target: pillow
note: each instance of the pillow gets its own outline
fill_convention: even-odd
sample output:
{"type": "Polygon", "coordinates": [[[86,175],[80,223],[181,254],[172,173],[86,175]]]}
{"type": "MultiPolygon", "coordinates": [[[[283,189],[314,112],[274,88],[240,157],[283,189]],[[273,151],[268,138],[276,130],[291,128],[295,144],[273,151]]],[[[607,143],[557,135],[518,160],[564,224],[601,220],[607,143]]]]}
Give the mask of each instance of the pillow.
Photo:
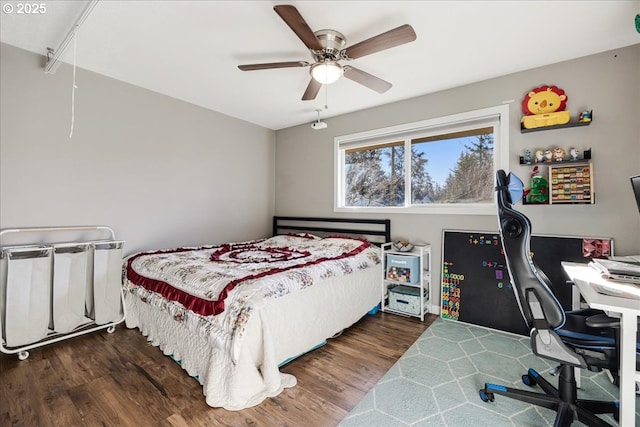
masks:
{"type": "Polygon", "coordinates": [[[321,238],[315,235],[310,234],[308,233],[301,232],[297,233],[289,233],[286,235],[300,237],[312,240],[321,240],[321,238]]]}

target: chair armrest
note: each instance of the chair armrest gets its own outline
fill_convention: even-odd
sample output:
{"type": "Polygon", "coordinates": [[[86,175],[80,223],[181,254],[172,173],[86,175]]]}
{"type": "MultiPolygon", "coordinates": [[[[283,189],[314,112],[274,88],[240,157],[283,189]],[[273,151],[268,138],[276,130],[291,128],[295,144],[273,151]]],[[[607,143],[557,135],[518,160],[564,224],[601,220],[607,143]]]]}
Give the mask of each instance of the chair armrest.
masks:
{"type": "Polygon", "coordinates": [[[586,325],[590,327],[597,328],[615,328],[619,329],[621,323],[619,318],[610,317],[603,313],[588,317],[587,317],[585,321],[586,325]]]}

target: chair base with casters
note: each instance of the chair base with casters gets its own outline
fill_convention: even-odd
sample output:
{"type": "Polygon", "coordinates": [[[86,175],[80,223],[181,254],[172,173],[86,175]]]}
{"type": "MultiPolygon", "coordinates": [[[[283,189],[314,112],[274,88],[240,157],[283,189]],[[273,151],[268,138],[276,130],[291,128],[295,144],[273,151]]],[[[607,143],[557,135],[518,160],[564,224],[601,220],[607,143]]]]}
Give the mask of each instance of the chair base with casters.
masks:
{"type": "Polygon", "coordinates": [[[498,385],[490,383],[486,383],[484,388],[479,391],[480,398],[485,402],[493,402],[495,394],[501,395],[542,407],[553,410],[557,413],[554,425],[555,427],[570,426],[575,419],[587,425],[597,427],[611,425],[594,414],[612,414],[617,422],[619,415],[619,406],[618,402],[578,399],[576,393],[576,384],[574,368],[568,365],[561,365],[559,375],[559,389],[551,384],[534,369],[529,369],[528,373],[522,376],[522,380],[525,385],[531,386],[540,385],[545,394],[498,385]]]}

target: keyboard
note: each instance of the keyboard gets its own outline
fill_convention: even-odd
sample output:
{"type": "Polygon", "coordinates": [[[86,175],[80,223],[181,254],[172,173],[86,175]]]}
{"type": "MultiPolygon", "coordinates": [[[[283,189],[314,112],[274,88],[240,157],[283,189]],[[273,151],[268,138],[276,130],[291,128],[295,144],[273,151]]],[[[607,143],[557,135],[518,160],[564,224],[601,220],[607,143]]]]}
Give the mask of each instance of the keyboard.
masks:
{"type": "Polygon", "coordinates": [[[640,265],[640,255],[629,255],[627,256],[610,256],[609,259],[614,261],[618,261],[625,262],[633,264],[640,265]]]}

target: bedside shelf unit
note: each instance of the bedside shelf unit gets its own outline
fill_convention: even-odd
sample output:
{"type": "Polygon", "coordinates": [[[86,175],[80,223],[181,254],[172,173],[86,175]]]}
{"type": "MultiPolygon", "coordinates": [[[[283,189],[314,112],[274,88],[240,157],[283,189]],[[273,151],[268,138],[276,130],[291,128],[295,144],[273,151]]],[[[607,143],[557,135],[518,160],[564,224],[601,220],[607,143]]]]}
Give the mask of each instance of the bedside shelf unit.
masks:
{"type": "Polygon", "coordinates": [[[382,252],[383,268],[381,282],[381,311],[416,317],[423,321],[425,316],[428,312],[429,292],[431,280],[431,245],[416,246],[412,251],[406,252],[397,251],[393,248],[392,243],[386,243],[381,246],[382,252]]]}

